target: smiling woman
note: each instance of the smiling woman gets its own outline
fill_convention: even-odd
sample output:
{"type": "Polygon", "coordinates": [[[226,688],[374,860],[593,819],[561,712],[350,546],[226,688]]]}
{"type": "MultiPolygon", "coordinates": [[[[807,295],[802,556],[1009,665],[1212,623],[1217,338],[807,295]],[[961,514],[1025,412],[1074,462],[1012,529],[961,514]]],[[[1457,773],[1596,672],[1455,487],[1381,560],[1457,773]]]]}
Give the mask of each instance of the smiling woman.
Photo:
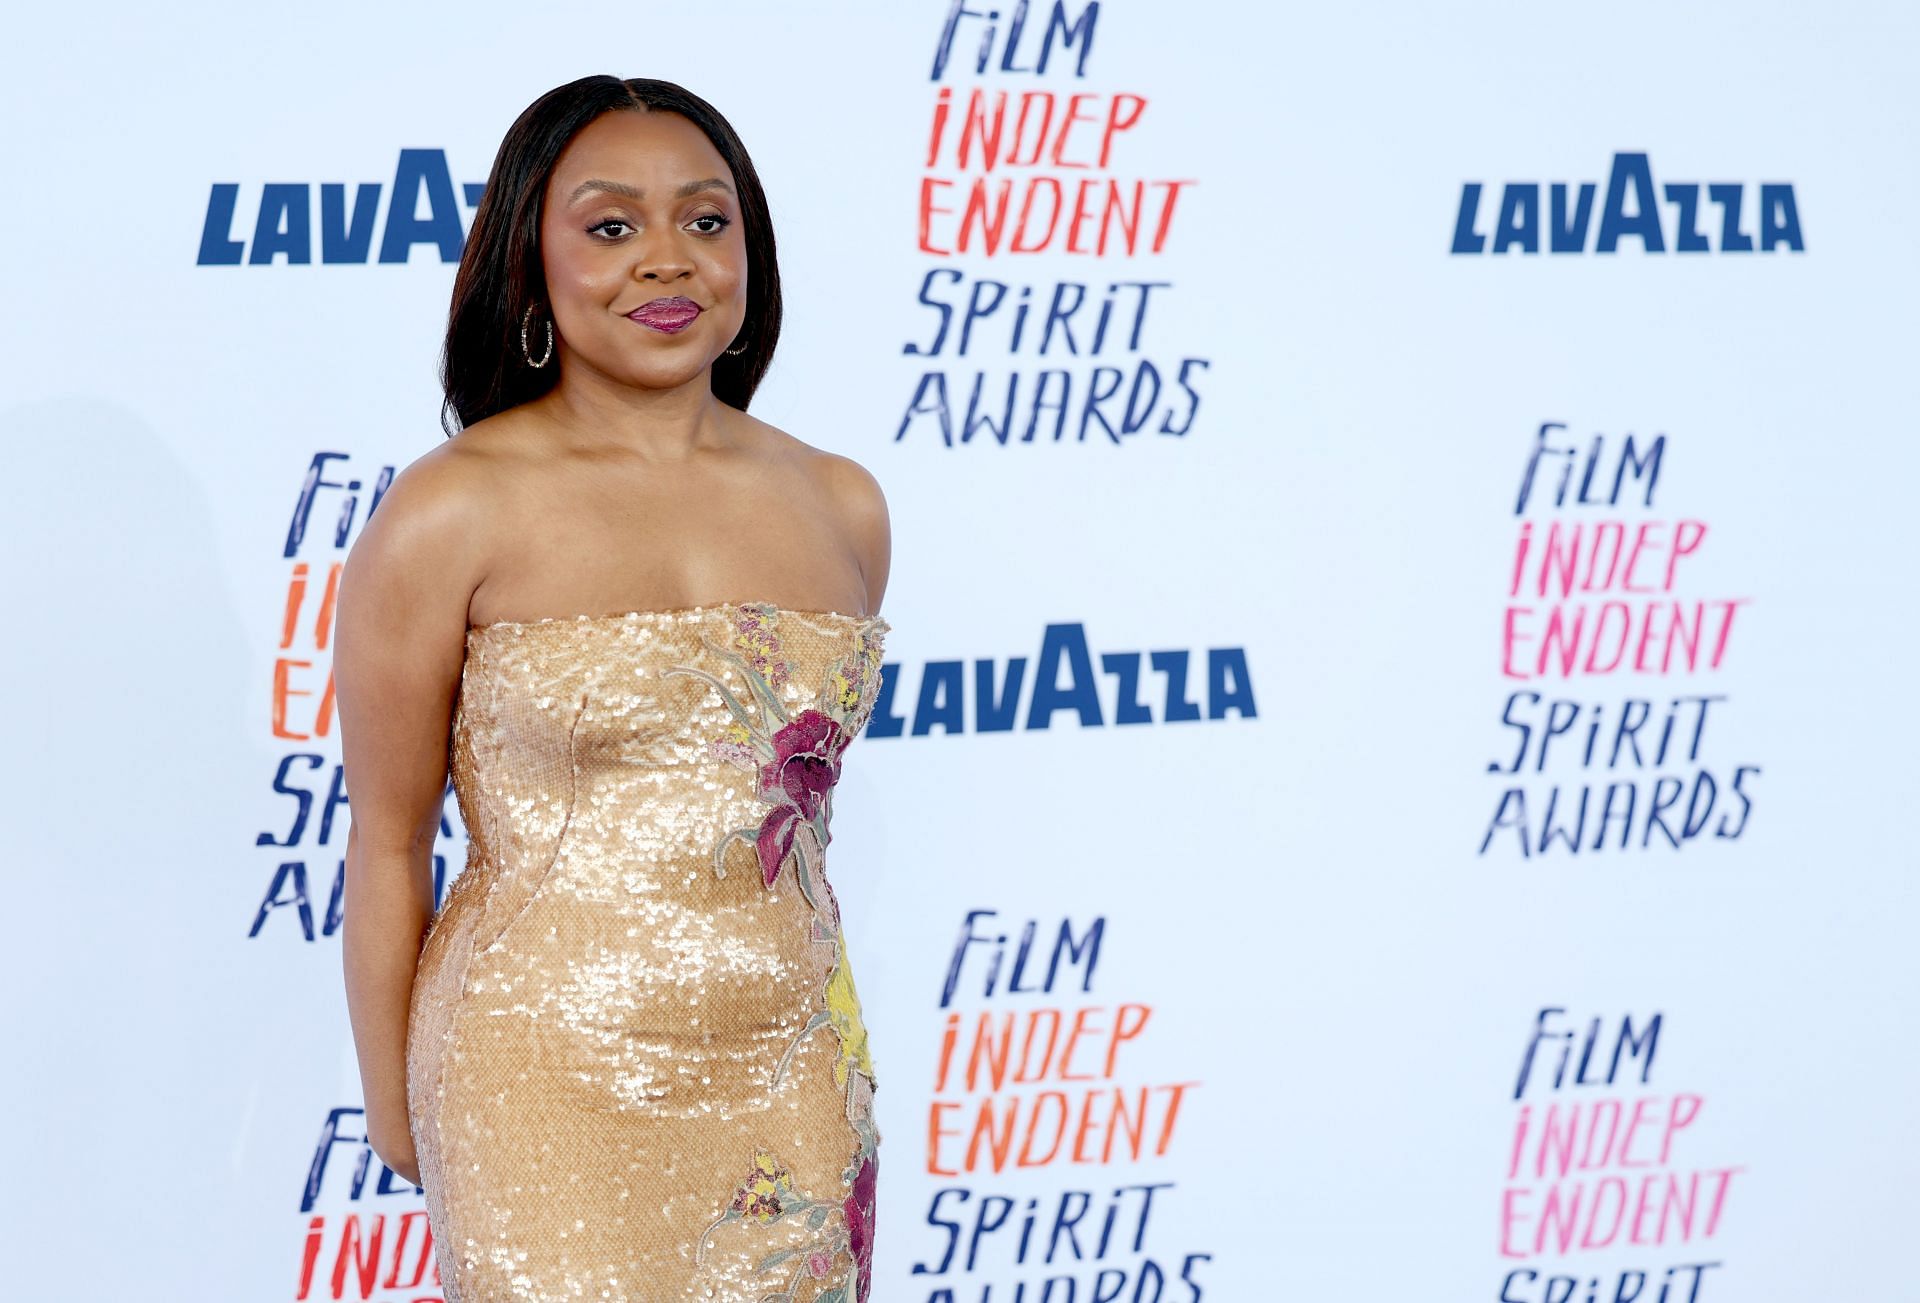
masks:
{"type": "Polygon", "coordinates": [[[747,151],[725,119],[705,101],[670,82],[589,78],[551,92],[531,105],[507,133],[489,176],[486,193],[476,217],[455,283],[441,370],[447,400],[442,422],[449,434],[551,391],[560,371],[544,364],[542,341],[591,352],[593,320],[583,299],[599,293],[598,310],[625,316],[662,291],[635,283],[628,269],[633,243],[673,236],[682,262],[694,261],[708,298],[686,295],[709,318],[696,338],[721,344],[713,360],[712,394],[744,411],[770,364],[781,326],[782,306],[775,240],[762,187],[747,151]],[[608,292],[625,292],[625,312],[607,299],[608,292]]]}
{"type": "Polygon", "coordinates": [[[870,1295],[877,1181],[876,1074],[826,862],[837,779],[877,700],[887,621],[877,615],[891,551],[885,501],[866,470],[746,414],[781,328],[779,281],[766,203],[745,148],[712,106],[671,83],[592,77],[551,92],[522,114],[502,143],[455,282],[442,370],[453,436],[397,476],[347,558],[333,663],[351,808],[344,934],[348,992],[372,1146],[386,1163],[424,1188],[447,1303],[533,1298],[757,1299],[857,1303],[870,1295]],[[467,864],[433,912],[431,854],[449,773],[469,839],[467,864]]]}

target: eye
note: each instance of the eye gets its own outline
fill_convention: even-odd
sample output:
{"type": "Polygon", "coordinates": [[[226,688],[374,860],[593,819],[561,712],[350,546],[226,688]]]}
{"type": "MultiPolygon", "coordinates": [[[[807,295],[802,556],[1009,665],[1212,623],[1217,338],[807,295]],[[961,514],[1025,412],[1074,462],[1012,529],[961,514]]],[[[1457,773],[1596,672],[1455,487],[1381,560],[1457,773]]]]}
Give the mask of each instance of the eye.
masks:
{"type": "MultiPolygon", "coordinates": [[[[693,220],[694,223],[709,222],[718,224],[701,229],[700,233],[709,236],[717,235],[733,223],[731,219],[719,213],[701,215],[693,220]]],[[[619,218],[607,218],[587,228],[590,233],[597,233],[610,226],[633,229],[630,224],[619,218]]],[[[609,235],[603,238],[611,241],[622,237],[609,235]]]]}

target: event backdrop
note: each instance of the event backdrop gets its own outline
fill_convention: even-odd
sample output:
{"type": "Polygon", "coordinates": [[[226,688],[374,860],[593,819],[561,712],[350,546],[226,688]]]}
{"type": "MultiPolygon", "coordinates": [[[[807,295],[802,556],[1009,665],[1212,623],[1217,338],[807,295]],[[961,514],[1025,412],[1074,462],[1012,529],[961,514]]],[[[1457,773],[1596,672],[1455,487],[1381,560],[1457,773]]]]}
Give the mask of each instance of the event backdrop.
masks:
{"type": "MultiPolygon", "coordinates": [[[[1664,1303],[1910,1298],[1916,1143],[1914,635],[1916,22],[1910,6],[1345,6],[906,2],[548,8],[488,3],[301,11],[118,5],[17,15],[4,59],[8,554],[5,1099],[13,1154],[0,1222],[10,1299],[434,1300],[425,1204],[366,1147],[338,945],[348,806],[329,666],[341,564],[393,475],[441,440],[436,369],[453,271],[502,132],[537,94],[589,72],[679,80],[728,113],[755,155],[776,219],[789,317],[755,415],[870,467],[888,493],[895,533],[884,688],[848,763],[832,852],[875,1055],[883,1146],[875,1298],[883,1303],[1135,1303],[1291,1299],[1664,1303]]],[[[437,854],[443,889],[467,846],[451,799],[437,854]]]]}

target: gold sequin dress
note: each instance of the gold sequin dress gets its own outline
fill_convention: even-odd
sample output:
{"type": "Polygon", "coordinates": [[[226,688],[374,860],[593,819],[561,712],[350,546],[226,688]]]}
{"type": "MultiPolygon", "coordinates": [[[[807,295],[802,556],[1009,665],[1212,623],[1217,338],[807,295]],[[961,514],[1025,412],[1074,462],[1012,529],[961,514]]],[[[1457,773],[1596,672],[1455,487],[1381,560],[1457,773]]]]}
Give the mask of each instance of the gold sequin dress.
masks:
{"type": "Polygon", "coordinates": [[[879,684],[885,619],[739,603],[472,627],[450,737],[450,773],[470,840],[467,864],[448,889],[419,956],[406,1052],[409,1114],[446,1303],[516,1300],[704,1300],[857,1303],[869,1297],[879,1135],[873,1117],[874,1071],[824,856],[843,751],[867,723],[879,684]]]}

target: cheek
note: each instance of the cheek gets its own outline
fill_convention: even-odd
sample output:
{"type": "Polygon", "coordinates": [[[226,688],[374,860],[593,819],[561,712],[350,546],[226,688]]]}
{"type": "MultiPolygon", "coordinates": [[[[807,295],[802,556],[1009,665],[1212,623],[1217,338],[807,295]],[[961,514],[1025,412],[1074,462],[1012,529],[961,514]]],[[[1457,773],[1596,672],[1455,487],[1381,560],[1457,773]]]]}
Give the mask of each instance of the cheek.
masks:
{"type": "Polygon", "coordinates": [[[746,257],[743,251],[737,255],[716,259],[708,271],[709,281],[722,296],[744,300],[748,288],[749,274],[746,257]]]}
{"type": "Polygon", "coordinates": [[[558,299],[598,296],[617,285],[621,277],[620,269],[590,246],[582,246],[563,239],[547,242],[544,253],[543,263],[550,292],[558,299]]]}
{"type": "Polygon", "coordinates": [[[628,269],[609,259],[578,255],[562,267],[563,283],[580,296],[599,300],[618,293],[621,287],[631,279],[628,269]]]}

